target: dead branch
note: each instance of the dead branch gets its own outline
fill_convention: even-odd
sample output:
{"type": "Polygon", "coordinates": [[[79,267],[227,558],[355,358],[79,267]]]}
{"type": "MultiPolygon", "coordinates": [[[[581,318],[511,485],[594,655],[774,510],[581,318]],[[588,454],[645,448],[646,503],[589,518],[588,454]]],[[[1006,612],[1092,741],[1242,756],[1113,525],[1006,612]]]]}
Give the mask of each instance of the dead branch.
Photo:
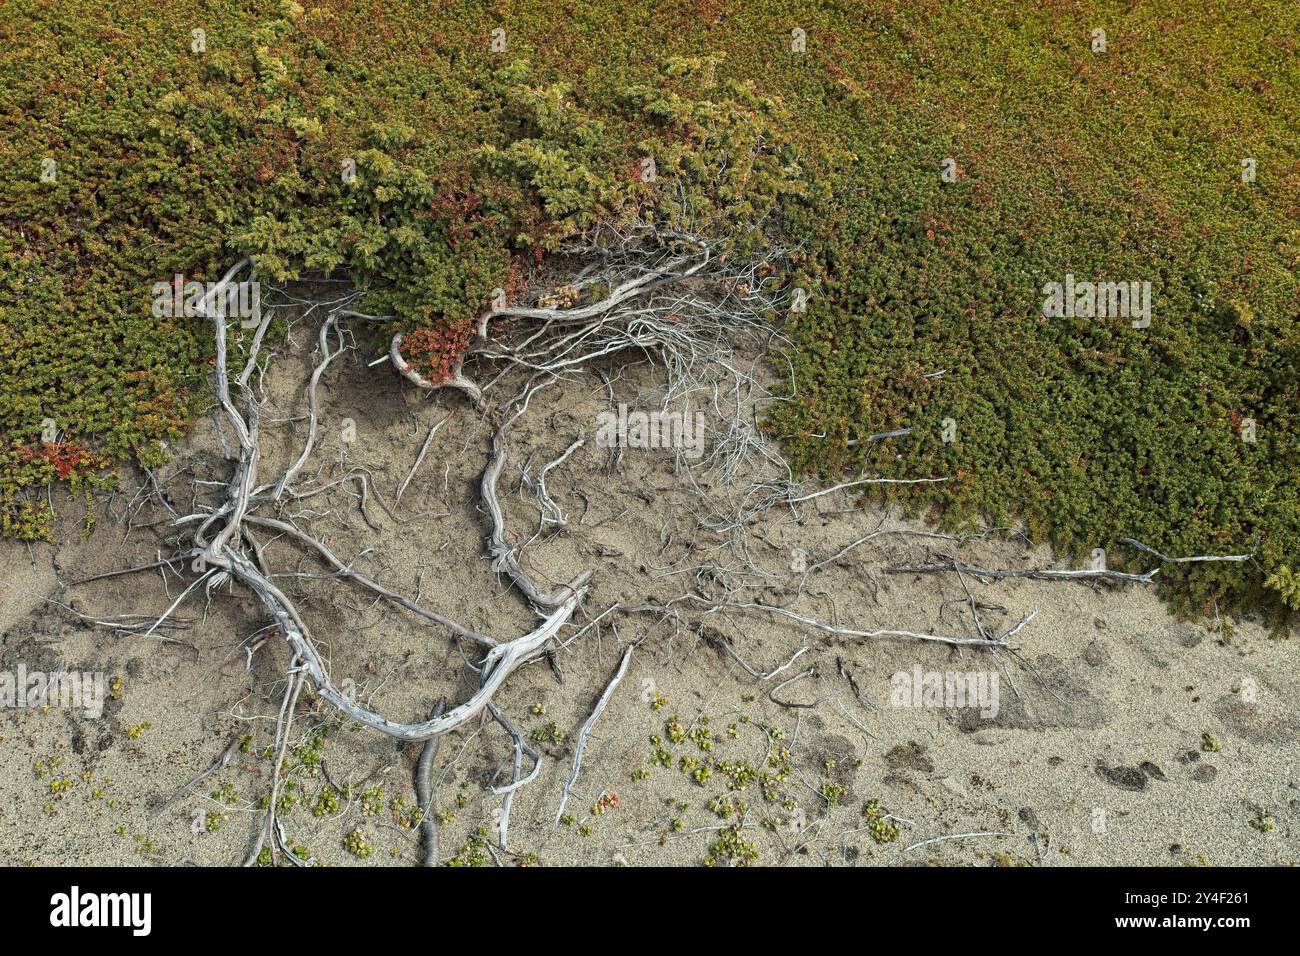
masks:
{"type": "Polygon", "coordinates": [[[633,643],[625,650],[618,667],[581,728],[576,741],[574,757],[569,776],[563,788],[552,828],[557,829],[561,821],[566,803],[573,786],[577,781],[587,740],[595,723],[607,705],[614,691],[624,678],[637,643],[633,643]]]}
{"type": "MultiPolygon", "coordinates": [[[[432,770],[441,741],[441,736],[435,736],[426,741],[415,767],[415,780],[414,784],[418,806],[421,812],[419,830],[423,846],[422,866],[435,867],[438,861],[438,837],[437,824],[433,809],[434,795],[432,784],[432,770]]],[[[430,719],[437,719],[445,710],[445,699],[438,699],[431,712],[430,719]]]]}

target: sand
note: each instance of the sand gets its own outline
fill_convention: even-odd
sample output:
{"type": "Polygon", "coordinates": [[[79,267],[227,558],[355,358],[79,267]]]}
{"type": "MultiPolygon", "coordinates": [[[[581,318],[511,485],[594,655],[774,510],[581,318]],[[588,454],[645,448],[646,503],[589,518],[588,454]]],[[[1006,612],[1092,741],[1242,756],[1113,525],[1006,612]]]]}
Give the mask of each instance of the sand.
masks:
{"type": "MultiPolygon", "coordinates": [[[[1178,621],[1148,586],[967,579],[988,627],[1004,631],[1032,608],[1038,613],[1016,636],[1017,655],[991,655],[918,640],[837,637],[761,611],[717,613],[696,629],[651,615],[611,614],[560,651],[513,674],[495,701],[537,744],[542,768],[514,799],[505,851],[495,837],[513,748],[499,725],[476,722],[442,740],[434,774],[440,857],[504,865],[694,865],[748,858],[758,865],[1288,865],[1300,857],[1300,680],[1293,641],[1274,638],[1256,620],[1178,621]],[[997,715],[966,706],[910,706],[891,694],[893,674],[918,672],[998,679],[997,715]],[[631,642],[638,642],[625,675],[595,726],[561,825],[554,822],[579,730],[631,642]],[[721,634],[754,671],[767,672],[808,648],[781,674],[760,680],[717,646],[721,634]],[[746,782],[743,761],[761,771],[771,756],[785,779],[746,782]],[[689,773],[712,757],[719,766],[701,783],[689,773]],[[651,764],[658,735],[672,766],[651,764]],[[673,744],[666,728],[673,717],[688,737],[673,744]],[[744,789],[729,790],[724,761],[744,789]]],[[[166,510],[151,504],[126,519],[143,476],[128,471],[88,537],[81,502],[55,490],[57,545],[0,542],[0,672],[65,670],[105,675],[102,716],[62,706],[0,710],[0,814],[7,824],[3,864],[234,865],[243,860],[262,815],[273,762],[258,755],[271,743],[289,661],[275,634],[251,654],[240,643],[267,625],[254,599],[229,587],[192,597],[176,611],[189,627],[147,637],[117,635],[76,615],[161,614],[185,584],[156,570],[67,587],[74,579],[152,561],[169,551],[166,510]],[[227,766],[157,811],[158,802],[211,765],[233,737],[252,738],[227,766]]],[[[348,485],[302,503],[331,547],[379,580],[498,638],[522,634],[536,620],[515,592],[493,576],[483,555],[484,519],[474,504],[490,434],[459,395],[418,393],[353,351],[328,372],[322,385],[320,483],[361,466],[390,504],[431,424],[447,418],[392,519],[371,501],[369,528],[348,485]]],[[[517,430],[501,488],[512,530],[526,538],[538,525],[537,501],[518,485],[522,464],[534,472],[584,432],[590,440],[546,478],[568,526],[526,550],[527,567],[543,581],[565,581],[586,567],[593,573],[587,620],[611,605],[666,601],[707,584],[673,563],[686,552],[676,535],[700,496],[662,449],[625,450],[618,472],[592,439],[597,413],[612,407],[605,384],[591,374],[541,394],[517,430]]],[[[318,864],[415,865],[420,858],[412,767],[420,749],[337,720],[326,705],[307,694],[294,720],[294,746],[307,744],[315,727],[337,727],[295,779],[298,802],[281,815],[288,838],[318,864]],[[334,808],[316,808],[326,787],[345,792],[334,808]]],[[[336,680],[354,680],[359,699],[394,719],[423,719],[436,698],[464,699],[469,646],[351,585],[318,577],[283,579],[306,611],[336,680]]],[[[955,576],[887,573],[956,543],[895,534],[871,540],[809,576],[795,611],[846,628],[974,636],[967,596],[955,576]]],[[[754,561],[783,575],[802,548],[813,565],[875,528],[934,530],[836,493],[756,531],[754,561]]],[[[302,392],[314,331],[303,327],[269,379],[281,422],[268,426],[268,473],[289,462],[302,438],[302,392]]],[[[179,512],[190,509],[191,477],[223,482],[229,471],[205,417],[157,475],[179,512]]],[[[1001,533],[961,547],[965,560],[990,567],[1053,567],[1050,550],[1001,533]]],[[[320,565],[280,542],[267,545],[277,569],[320,574],[320,565]]],[[[615,399],[635,402],[644,371],[615,384],[615,399]]]]}

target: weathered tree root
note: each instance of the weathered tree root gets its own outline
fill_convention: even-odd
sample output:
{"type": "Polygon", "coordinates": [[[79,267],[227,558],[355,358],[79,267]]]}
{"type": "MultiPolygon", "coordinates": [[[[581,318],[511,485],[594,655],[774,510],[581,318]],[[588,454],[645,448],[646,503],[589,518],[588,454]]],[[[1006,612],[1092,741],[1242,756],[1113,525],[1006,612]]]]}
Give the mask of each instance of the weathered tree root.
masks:
{"type": "Polygon", "coordinates": [[[578,735],[570,774],[562,790],[561,796],[554,820],[553,829],[557,829],[562,819],[564,809],[571,791],[578,778],[587,740],[596,722],[608,703],[614,691],[624,678],[637,644],[633,643],[627,647],[623,654],[618,667],[584,723],[578,735]]]}
{"type": "MultiPolygon", "coordinates": [[[[417,761],[414,774],[414,788],[420,813],[419,832],[422,844],[422,866],[427,867],[437,867],[439,848],[438,829],[433,807],[434,797],[432,782],[432,771],[442,737],[436,736],[427,740],[417,761]]],[[[430,715],[431,720],[441,716],[445,710],[445,700],[439,698],[430,715]]]]}
{"type": "Polygon", "coordinates": [[[503,425],[495,434],[493,440],[493,456],[481,479],[481,498],[488,511],[492,527],[488,540],[488,551],[492,558],[491,567],[494,573],[506,574],[535,607],[541,609],[557,607],[584,586],[591,572],[583,572],[569,584],[548,592],[542,592],[520,566],[518,560],[518,548],[507,541],[505,516],[497,494],[497,484],[506,462],[508,447],[505,430],[503,425]]]}
{"type": "MultiPolygon", "coordinates": [[[[919,565],[899,566],[888,569],[889,573],[955,573],[960,577],[963,573],[985,580],[1020,578],[1035,580],[1113,581],[1145,584],[1152,583],[1161,569],[1161,565],[1141,574],[1101,568],[1093,569],[990,569],[961,562],[949,555],[942,555],[943,561],[919,565]]],[[[1229,556],[1203,555],[1168,557],[1133,539],[1124,538],[1120,541],[1165,563],[1242,562],[1252,559],[1255,552],[1229,556]]]]}
{"type": "MultiPolygon", "coordinates": [[[[256,594],[286,644],[293,664],[276,734],[277,771],[286,751],[294,704],[302,687],[309,682],[319,698],[357,722],[401,741],[432,741],[489,711],[516,740],[512,783],[495,791],[506,798],[501,827],[501,847],[505,848],[509,809],[514,793],[537,776],[541,760],[510,721],[492,705],[492,698],[517,668],[546,652],[585,596],[588,574],[584,572],[568,585],[545,593],[519,565],[516,548],[507,543],[505,517],[495,490],[508,452],[507,426],[527,408],[528,391],[513,416],[499,424],[481,487],[484,505],[492,524],[488,542],[494,570],[509,577],[542,620],[525,635],[503,641],[477,632],[390,589],[343,562],[324,543],[281,514],[281,503],[326,491],[346,478],[304,492],[292,485],[312,455],[318,423],[317,388],[328,366],[349,347],[339,326],[340,310],[331,312],[319,331],[318,354],[308,385],[307,433],[300,454],[275,482],[259,483],[261,402],[250,383],[269,316],[260,325],[243,372],[232,381],[227,370],[227,326],[224,318],[213,314],[209,304],[247,264],[245,260],[228,272],[200,308],[214,324],[216,397],[222,420],[234,438],[233,446],[222,435],[222,443],[235,467],[224,498],[189,515],[175,515],[174,526],[188,533],[196,568],[202,572],[150,627],[148,633],[167,625],[171,613],[200,585],[238,583],[256,594]],[[447,710],[440,707],[426,720],[410,723],[392,720],[361,704],[336,686],[297,605],[275,582],[252,528],[264,528],[287,541],[308,548],[336,574],[484,648],[483,658],[476,666],[478,687],[465,701],[447,710]],[[526,755],[534,761],[531,773],[522,776],[522,758],[526,755]],[[269,505],[275,516],[257,513],[269,505]]],[[[269,841],[273,858],[284,852],[296,863],[275,813],[279,778],[278,771],[270,795],[270,805],[245,864],[256,863],[269,841]]],[[[447,383],[461,388],[481,407],[482,391],[463,380],[447,383]]],[[[436,861],[436,838],[430,842],[426,831],[425,862],[436,861]]],[[[424,765],[432,759],[433,747],[426,747],[424,765]]],[[[427,773],[416,781],[427,790],[427,773]]],[[[363,475],[362,506],[368,489],[363,475]]],[[[423,794],[421,804],[431,802],[431,793],[423,794]]],[[[393,352],[400,360],[400,337],[393,352]]]]}
{"type": "MultiPolygon", "coordinates": [[[[761,390],[755,375],[724,348],[726,337],[738,331],[761,345],[776,336],[764,317],[779,309],[780,285],[765,262],[725,262],[699,240],[675,237],[644,246],[634,239],[598,274],[583,283],[612,290],[596,302],[569,309],[494,304],[479,314],[477,337],[446,380],[432,383],[403,358],[401,333],[391,337],[388,360],[405,380],[426,391],[452,387],[464,393],[492,426],[491,451],[477,489],[486,522],[485,548],[493,572],[506,578],[540,618],[534,629],[508,640],[482,634],[389,588],[346,563],[288,512],[286,505],[348,481],[351,475],[305,490],[293,487],[315,449],[318,426],[317,388],[330,364],[352,346],[343,319],[392,320],[334,308],[319,328],[316,360],[307,387],[307,429],[302,449],[278,480],[261,481],[260,419],[264,401],[250,384],[270,315],[257,330],[244,371],[231,380],[227,368],[226,322],[205,309],[215,329],[217,405],[234,441],[221,440],[235,468],[223,499],[172,521],[187,536],[204,575],[189,586],[237,583],[255,594],[286,644],[293,664],[275,742],[283,759],[294,699],[308,682],[319,698],[349,718],[397,740],[426,742],[416,772],[417,799],[426,818],[432,807],[430,769],[438,737],[486,715],[502,725],[513,741],[510,782],[492,790],[503,799],[497,843],[505,851],[514,795],[538,776],[542,760],[493,699],[517,668],[578,639],[614,608],[610,608],[561,643],[557,637],[586,597],[590,572],[584,570],[567,583],[539,585],[525,569],[522,555],[528,544],[512,538],[498,489],[510,452],[510,431],[537,392],[602,359],[629,350],[660,357],[666,373],[665,399],[691,404],[694,393],[708,394],[723,430],[713,436],[709,455],[684,468],[692,483],[695,466],[739,488],[741,472],[752,467],[759,477],[743,488],[738,512],[697,519],[697,526],[725,536],[747,570],[695,567],[698,594],[682,597],[703,609],[699,618],[730,609],[763,610],[838,637],[920,640],[999,650],[1034,616],[1032,612],[997,637],[985,632],[976,612],[977,639],[894,630],[856,630],[830,625],[779,606],[734,600],[733,593],[750,588],[730,576],[775,577],[756,570],[743,537],[747,528],[774,506],[791,510],[834,492],[869,484],[943,482],[944,477],[909,479],[865,478],[806,493],[744,411],[761,390]],[[300,610],[278,585],[255,534],[263,530],[323,561],[336,576],[482,647],[482,658],[470,665],[478,685],[463,702],[410,724],[388,718],[339,690],[300,610]],[[525,380],[517,397],[490,405],[485,395],[509,371],[525,380]],[[465,360],[501,365],[501,372],[481,387],[463,374],[465,360]],[[689,278],[690,291],[675,294],[671,285],[689,278]],[[500,335],[489,336],[494,319],[506,319],[500,335]],[[695,294],[712,283],[714,299],[695,294]],[[707,597],[715,583],[726,593],[707,597]]],[[[571,773],[561,792],[558,820],[576,781],[590,731],[626,672],[636,643],[626,647],[618,668],[578,735],[571,773]]],[[[566,523],[564,513],[546,491],[546,475],[585,442],[580,436],[528,482],[539,509],[539,531],[566,523]]],[[[273,856],[286,850],[283,830],[274,814],[279,774],[251,861],[268,839],[273,856]]],[[[722,638],[722,649],[758,679],[767,680],[789,669],[807,647],[770,672],[756,671],[722,638]]],[[[423,459],[441,423],[430,430],[397,494],[399,500],[423,459]]],[[[421,820],[425,866],[437,863],[437,838],[421,820]]],[[[217,295],[247,261],[229,272],[211,295],[217,295]]],[[[809,570],[814,571],[846,554],[847,547],[809,570]]],[[[184,595],[152,626],[162,627],[184,595]]],[[[370,483],[362,474],[362,516],[370,483]]],[[[683,620],[669,604],[658,609],[683,620]]]]}
{"type": "MultiPolygon", "coordinates": [[[[212,317],[216,331],[216,373],[218,401],[239,442],[240,454],[226,503],[205,519],[195,535],[203,564],[221,571],[253,591],[266,607],[302,671],[320,697],[350,717],[385,734],[404,740],[424,740],[449,731],[480,714],[512,670],[536,656],[567,622],[585,592],[581,579],[569,588],[564,597],[547,602],[516,565],[510,574],[534,602],[554,608],[538,628],[509,642],[497,643],[392,592],[343,564],[323,544],[286,522],[251,514],[249,502],[261,491],[254,487],[260,451],[257,442],[258,404],[246,385],[240,382],[247,419],[236,409],[230,395],[226,375],[226,328],[224,318],[212,317]],[[481,665],[480,687],[468,700],[441,715],[422,722],[408,724],[392,721],[350,700],[333,685],[304,620],[291,600],[231,542],[240,542],[244,522],[272,528],[310,546],[342,574],[467,638],[491,646],[481,665]],[[210,542],[203,542],[204,531],[218,519],[228,515],[224,524],[210,542]]],[[[314,395],[323,370],[343,349],[329,349],[329,332],[337,329],[337,315],[332,315],[321,328],[320,340],[321,362],[314,368],[309,389],[310,417],[308,435],[301,454],[274,486],[273,498],[278,500],[309,456],[314,443],[316,418],[314,395]]],[[[495,502],[495,476],[504,464],[504,450],[494,460],[496,468],[491,485],[491,501],[495,502]]],[[[504,439],[499,431],[498,440],[504,449],[504,439]]]]}
{"type": "Polygon", "coordinates": [[[197,774],[167,797],[159,800],[149,814],[150,818],[156,816],[177,800],[191,792],[204,781],[229,764],[238,749],[240,741],[237,736],[232,738],[214,762],[206,769],[197,774]]]}
{"type": "Polygon", "coordinates": [[[494,703],[489,702],[487,706],[490,714],[507,732],[511,737],[514,744],[511,783],[502,787],[493,787],[493,795],[504,796],[498,824],[498,844],[503,851],[509,851],[508,842],[509,820],[515,794],[524,786],[533,781],[540,772],[541,766],[541,757],[526,741],[522,732],[494,703]],[[532,769],[526,776],[522,776],[522,760],[525,755],[532,761],[532,769]]]}
{"type": "Polygon", "coordinates": [[[536,629],[518,638],[492,647],[484,658],[479,689],[466,701],[438,717],[415,723],[401,723],[390,720],[352,701],[334,686],[302,620],[292,602],[248,561],[236,553],[230,552],[215,555],[208,552],[204,558],[214,566],[226,569],[236,580],[250,588],[262,601],[291,650],[302,661],[299,665],[320,697],[349,717],[384,734],[405,741],[422,741],[454,729],[480,714],[509,675],[521,665],[541,654],[547,644],[568,620],[587,589],[579,588],[536,629]]]}

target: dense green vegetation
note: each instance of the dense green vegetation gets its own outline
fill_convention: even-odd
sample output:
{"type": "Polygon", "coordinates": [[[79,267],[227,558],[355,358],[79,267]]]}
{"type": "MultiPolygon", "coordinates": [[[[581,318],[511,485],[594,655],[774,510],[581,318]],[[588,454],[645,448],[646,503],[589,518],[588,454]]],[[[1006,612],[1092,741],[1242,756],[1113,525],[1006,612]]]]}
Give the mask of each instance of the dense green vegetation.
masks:
{"type": "Polygon", "coordinates": [[[0,435],[0,510],[8,534],[42,534],[41,482],[98,466],[84,451],[155,463],[204,399],[210,335],[194,320],[152,317],[150,288],[176,274],[213,281],[242,254],[255,255],[265,278],[331,270],[375,290],[370,308],[394,310],[453,350],[467,318],[514,269],[602,219],[641,216],[748,239],[756,222],[770,218],[806,242],[796,281],[811,291],[808,311],[789,316],[801,397],[772,416],[795,465],[839,477],[845,468],[902,477],[950,475],[949,483],[896,493],[943,523],[1023,517],[1036,533],[1076,551],[1104,545],[1117,562],[1127,536],[1173,554],[1259,552],[1250,564],[1168,567],[1164,587],[1189,612],[1209,604],[1300,604],[1300,287],[1300,12],[1292,2],[1149,3],[877,2],[455,3],[173,3],[133,10],[97,0],[17,0],[0,20],[0,435]],[[1153,283],[1152,325],[1135,330],[1125,318],[1045,318],[1043,285],[1078,278],[1153,283]],[[659,183],[643,184],[634,171],[641,156],[655,156],[659,183]],[[47,417],[69,436],[54,449],[40,443],[47,417]],[[858,444],[868,434],[913,427],[906,439],[858,444]],[[694,200],[685,211],[670,199],[679,182],[694,200]],[[1242,183],[1242,158],[1255,159],[1258,178],[1242,183]],[[1106,52],[1091,50],[1093,29],[1106,29],[1106,52]],[[489,49],[495,27],[505,30],[506,52],[489,49]],[[792,29],[806,32],[806,51],[792,51],[792,29]],[[1255,419],[1255,442],[1242,440],[1242,419],[1255,419]],[[954,183],[939,175],[947,157],[957,161],[954,183]],[[41,181],[45,158],[57,163],[54,182],[41,181]]]}

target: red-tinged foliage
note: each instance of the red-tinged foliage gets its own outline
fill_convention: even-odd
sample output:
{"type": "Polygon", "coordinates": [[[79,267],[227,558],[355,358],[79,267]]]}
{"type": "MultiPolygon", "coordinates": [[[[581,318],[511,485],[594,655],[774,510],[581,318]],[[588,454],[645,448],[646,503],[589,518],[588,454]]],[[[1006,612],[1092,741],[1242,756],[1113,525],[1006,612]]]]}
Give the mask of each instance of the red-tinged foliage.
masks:
{"type": "Polygon", "coordinates": [[[475,322],[474,317],[467,317],[462,320],[433,328],[415,330],[403,337],[402,352],[410,364],[435,386],[444,384],[451,379],[473,335],[475,322]]]}
{"type": "Polygon", "coordinates": [[[107,467],[109,461],[103,456],[95,454],[75,442],[62,442],[58,443],[43,443],[38,449],[14,443],[13,448],[21,452],[25,462],[31,463],[43,458],[53,469],[59,480],[64,480],[95,472],[107,467]]]}

